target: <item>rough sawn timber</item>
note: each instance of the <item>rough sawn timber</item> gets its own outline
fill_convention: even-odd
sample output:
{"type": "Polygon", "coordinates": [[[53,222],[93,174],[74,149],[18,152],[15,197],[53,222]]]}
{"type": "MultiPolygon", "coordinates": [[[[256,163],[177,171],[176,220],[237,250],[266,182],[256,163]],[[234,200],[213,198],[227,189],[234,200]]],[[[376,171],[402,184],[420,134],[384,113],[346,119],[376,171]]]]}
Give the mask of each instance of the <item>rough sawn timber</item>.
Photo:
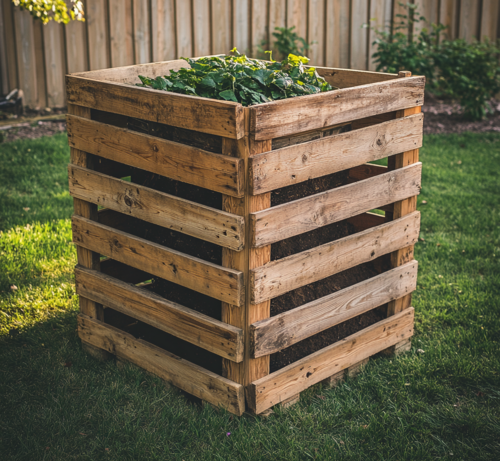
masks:
{"type": "Polygon", "coordinates": [[[293,98],[257,105],[251,108],[250,131],[255,134],[255,140],[263,140],[286,136],[291,134],[325,127],[376,115],[382,112],[389,112],[423,105],[425,77],[412,77],[402,79],[398,78],[383,82],[342,89],[324,93],[293,98]]]}
{"type": "Polygon", "coordinates": [[[256,357],[275,353],[313,335],[332,327],[404,295],[410,293],[416,289],[417,272],[418,264],[416,260],[336,292],[270,318],[254,323],[250,330],[252,350],[252,355],[256,357]]]}
{"type": "Polygon", "coordinates": [[[96,271],[77,266],[75,272],[76,292],[80,295],[130,316],[136,319],[232,361],[239,362],[243,359],[243,330],[217,320],[143,289],[131,285],[96,271]]]}
{"type": "Polygon", "coordinates": [[[143,340],[134,338],[133,336],[114,327],[92,319],[80,313],[78,317],[78,330],[80,338],[94,346],[103,349],[148,371],[181,389],[216,406],[220,406],[237,415],[241,415],[244,411],[245,407],[243,386],[220,376],[151,344],[143,340]]]}
{"type": "Polygon", "coordinates": [[[362,361],[379,352],[412,336],[414,321],[414,309],[410,308],[389,318],[381,321],[352,335],[260,379],[255,381],[246,388],[247,402],[249,406],[254,412],[259,413],[283,401],[317,383],[345,369],[362,361]]]}
{"type": "Polygon", "coordinates": [[[117,82],[100,81],[87,78],[68,75],[66,79],[66,91],[68,103],[99,110],[161,123],[168,125],[231,138],[240,139],[245,135],[244,125],[243,106],[237,103],[198,97],[134,86],[117,82]]]}
{"type": "Polygon", "coordinates": [[[411,149],[421,147],[423,130],[423,114],[412,116],[386,122],[352,131],[331,136],[322,137],[312,141],[294,145],[258,155],[250,159],[250,185],[252,194],[259,194],[358,166],[359,164],[381,159],[411,149]]]}
{"type": "Polygon", "coordinates": [[[259,303],[265,300],[274,298],[295,289],[322,279],[357,265],[371,261],[383,255],[413,244],[417,241],[420,227],[420,212],[415,212],[398,219],[343,238],[266,264],[250,271],[250,284],[248,288],[252,293],[252,303],[259,303]]]}
{"type": "Polygon", "coordinates": [[[382,174],[360,181],[323,192],[257,212],[250,215],[251,241],[252,246],[257,247],[271,244],[321,227],[406,198],[418,195],[420,191],[422,163],[418,163],[410,166],[382,174]]]}
{"type": "Polygon", "coordinates": [[[70,194],[75,197],[140,219],[155,224],[180,232],[226,247],[236,250],[242,250],[244,243],[245,226],[243,217],[228,213],[143,186],[109,176],[70,164],[68,168],[70,194]]]}
{"type": "Polygon", "coordinates": [[[170,281],[223,301],[239,306],[243,304],[245,289],[244,291],[243,272],[223,267],[154,243],[149,241],[78,216],[72,216],[73,240],[76,245],[106,256],[170,281]]]}
{"type": "Polygon", "coordinates": [[[135,167],[177,180],[233,196],[242,196],[244,191],[244,164],[243,160],[205,151],[198,148],[145,134],[95,121],[87,120],[81,117],[67,116],[68,141],[71,147],[115,161],[135,167]]]}

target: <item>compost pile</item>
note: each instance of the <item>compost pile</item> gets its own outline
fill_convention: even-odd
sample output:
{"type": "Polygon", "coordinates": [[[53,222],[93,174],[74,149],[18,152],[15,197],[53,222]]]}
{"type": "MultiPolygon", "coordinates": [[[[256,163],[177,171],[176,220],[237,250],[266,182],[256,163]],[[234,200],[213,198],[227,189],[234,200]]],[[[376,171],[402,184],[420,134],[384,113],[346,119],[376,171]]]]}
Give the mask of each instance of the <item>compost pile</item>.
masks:
{"type": "Polygon", "coordinates": [[[241,103],[244,107],[299,96],[315,94],[335,89],[323,78],[318,75],[314,67],[307,67],[308,58],[291,54],[283,61],[267,61],[252,59],[240,54],[234,47],[231,55],[225,55],[195,59],[182,58],[190,64],[191,68],[182,68],[177,71],[171,70],[170,75],[153,79],[143,76],[138,76],[143,84],[136,84],[139,86],[189,95],[236,102],[241,103]]]}

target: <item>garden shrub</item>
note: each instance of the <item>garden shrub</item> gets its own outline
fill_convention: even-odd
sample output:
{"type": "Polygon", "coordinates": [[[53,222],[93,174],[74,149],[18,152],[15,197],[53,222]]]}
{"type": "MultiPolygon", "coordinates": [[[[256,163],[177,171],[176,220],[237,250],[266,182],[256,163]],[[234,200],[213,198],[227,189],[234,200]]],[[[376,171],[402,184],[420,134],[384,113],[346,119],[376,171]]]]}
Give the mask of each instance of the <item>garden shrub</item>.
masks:
{"type": "Polygon", "coordinates": [[[443,31],[447,28],[441,24],[434,24],[422,29],[415,37],[411,33],[412,25],[426,22],[425,17],[419,16],[415,5],[406,5],[408,14],[396,16],[400,19],[392,23],[392,31],[382,30],[376,31],[377,37],[373,45],[377,45],[377,50],[373,55],[377,64],[377,71],[396,73],[400,70],[409,70],[415,75],[425,75],[427,82],[427,90],[439,97],[443,97],[460,101],[465,116],[475,120],[483,118],[492,109],[489,102],[500,90],[500,68],[499,64],[500,48],[494,43],[473,41],[469,43],[462,39],[450,40],[445,39],[443,31]]]}

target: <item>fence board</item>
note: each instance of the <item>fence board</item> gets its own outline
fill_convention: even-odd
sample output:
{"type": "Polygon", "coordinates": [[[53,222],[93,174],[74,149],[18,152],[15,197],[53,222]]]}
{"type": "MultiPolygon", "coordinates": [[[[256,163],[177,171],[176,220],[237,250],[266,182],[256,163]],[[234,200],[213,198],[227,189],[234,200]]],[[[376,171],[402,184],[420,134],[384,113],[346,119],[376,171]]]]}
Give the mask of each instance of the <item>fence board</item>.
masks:
{"type": "Polygon", "coordinates": [[[88,35],[89,63],[90,70],[104,69],[110,67],[109,45],[108,24],[108,9],[106,0],[87,0],[85,13],[88,35]]]}
{"type": "Polygon", "coordinates": [[[153,61],[164,61],[176,59],[176,37],[174,0],[151,0],[152,24],[153,61]]]}
{"type": "MultiPolygon", "coordinates": [[[[308,28],[307,17],[307,10],[308,0],[288,0],[287,3],[286,19],[286,23],[288,28],[295,26],[294,31],[301,37],[307,39],[308,28]]],[[[335,2],[326,2],[329,3],[337,3],[335,2]]]]}
{"type": "Polygon", "coordinates": [[[52,21],[43,27],[45,66],[47,73],[47,98],[49,107],[54,108],[63,107],[65,104],[64,79],[65,69],[65,64],[63,42],[63,26],[52,21]]]}
{"type": "MultiPolygon", "coordinates": [[[[0,77],[1,85],[0,90],[3,94],[7,94],[9,92],[7,63],[6,54],[0,51],[0,77]]],[[[4,15],[3,9],[0,3],[0,50],[6,50],[5,41],[4,15]]]]}
{"type": "Polygon", "coordinates": [[[177,48],[176,57],[189,57],[193,56],[192,37],[192,19],[191,2],[183,0],[176,2],[175,9],[175,15],[177,39],[176,44],[177,48]]]}
{"type": "Polygon", "coordinates": [[[233,48],[232,43],[232,28],[231,30],[232,19],[231,0],[212,0],[212,34],[213,54],[219,54],[228,53],[233,48]]]}
{"type": "Polygon", "coordinates": [[[233,3],[233,40],[234,44],[242,54],[250,54],[249,25],[249,16],[250,0],[240,0],[233,3]]]}
{"type": "Polygon", "coordinates": [[[471,40],[473,38],[478,38],[479,32],[478,28],[479,24],[479,18],[480,0],[469,0],[460,2],[459,36],[459,37],[467,40],[471,40]]]}
{"type": "Polygon", "coordinates": [[[25,88],[19,84],[17,67],[18,67],[17,41],[15,37],[15,32],[13,10],[13,3],[9,0],[3,0],[3,8],[2,8],[4,20],[5,42],[5,49],[0,50],[0,54],[5,56],[6,60],[8,81],[7,86],[9,91],[18,87],[25,88]]]}
{"type": "Polygon", "coordinates": [[[368,0],[352,0],[351,34],[351,60],[350,67],[354,69],[365,70],[367,69],[368,57],[368,30],[366,26],[369,20],[368,13],[368,0]]]}
{"type": "Polygon", "coordinates": [[[369,16],[370,22],[368,51],[369,59],[368,70],[376,71],[376,64],[372,56],[375,51],[376,53],[377,47],[373,43],[377,37],[376,30],[383,30],[388,31],[390,26],[392,5],[392,0],[371,0],[370,5],[370,12],[369,16]]]}
{"type": "Polygon", "coordinates": [[[441,0],[439,10],[439,22],[448,27],[444,32],[448,39],[453,39],[457,38],[458,34],[458,23],[459,3],[455,0],[441,0]]]}
{"type": "Polygon", "coordinates": [[[269,41],[267,21],[267,0],[252,0],[251,19],[251,44],[252,48],[251,53],[251,57],[258,57],[258,47],[263,46],[264,49],[267,49],[269,41]]]}
{"type": "Polygon", "coordinates": [[[127,0],[125,4],[122,0],[109,0],[109,24],[111,52],[111,63],[112,67],[118,67],[130,65],[134,64],[134,50],[132,24],[131,0],[127,0]]]}
{"type": "Polygon", "coordinates": [[[89,70],[87,57],[88,55],[87,51],[88,45],[86,29],[85,23],[75,21],[71,21],[70,23],[64,26],[65,33],[67,73],[82,72],[89,70]]]}
{"type": "Polygon", "coordinates": [[[210,17],[210,0],[193,0],[193,40],[194,56],[198,57],[212,54],[211,47],[211,35],[210,28],[211,30],[210,17]]]}
{"type": "Polygon", "coordinates": [[[432,0],[414,0],[414,4],[416,4],[418,8],[419,15],[425,17],[427,21],[426,23],[422,22],[414,24],[413,31],[414,36],[420,33],[423,28],[428,28],[429,24],[434,24],[438,22],[439,12],[439,2],[432,0]]]}
{"type": "Polygon", "coordinates": [[[150,35],[149,31],[150,27],[150,15],[149,2],[142,0],[133,0],[133,33],[134,51],[135,63],[139,64],[151,62],[151,50],[150,35]]]}
{"type": "Polygon", "coordinates": [[[309,30],[308,35],[308,39],[309,43],[316,42],[311,45],[309,52],[310,64],[314,66],[324,66],[325,38],[325,28],[324,24],[325,18],[325,2],[321,0],[309,0],[308,25],[309,30]]]}
{"type": "Polygon", "coordinates": [[[40,109],[47,107],[46,74],[44,67],[44,58],[43,25],[40,21],[33,21],[34,45],[35,51],[35,64],[36,82],[37,90],[37,104],[40,109]]]}
{"type": "MultiPolygon", "coordinates": [[[[270,50],[276,39],[273,35],[277,26],[281,28],[286,27],[286,0],[269,0],[269,34],[271,43],[268,47],[270,50]]],[[[276,55],[272,57],[275,59],[283,59],[285,56],[278,56],[276,49],[276,55]]]]}
{"type": "Polygon", "coordinates": [[[487,38],[493,39],[496,37],[498,28],[499,8],[500,2],[497,0],[483,0],[480,30],[480,39],[487,38]]]}

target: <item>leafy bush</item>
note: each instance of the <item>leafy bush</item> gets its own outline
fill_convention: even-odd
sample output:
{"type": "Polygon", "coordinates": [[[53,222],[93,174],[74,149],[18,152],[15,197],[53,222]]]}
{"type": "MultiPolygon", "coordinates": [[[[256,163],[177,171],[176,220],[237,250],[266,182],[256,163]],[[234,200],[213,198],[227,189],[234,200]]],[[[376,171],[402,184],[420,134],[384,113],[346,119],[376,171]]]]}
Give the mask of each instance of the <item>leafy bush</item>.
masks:
{"type": "Polygon", "coordinates": [[[234,55],[230,55],[200,58],[196,60],[184,58],[192,68],[183,68],[178,71],[171,71],[169,76],[151,78],[140,76],[141,82],[138,86],[215,99],[234,101],[246,106],[299,96],[329,91],[335,89],[318,75],[314,67],[305,67],[309,60],[305,57],[291,54],[283,61],[267,61],[261,61],[248,58],[233,49],[234,55]]]}
{"type": "Polygon", "coordinates": [[[377,38],[374,43],[378,49],[373,55],[377,64],[376,70],[396,73],[400,70],[409,70],[415,75],[425,75],[427,82],[427,89],[437,96],[459,100],[466,117],[477,120],[483,118],[491,109],[489,102],[500,90],[500,69],[499,62],[500,50],[495,43],[474,41],[468,44],[465,40],[445,40],[443,34],[446,26],[433,24],[423,29],[414,37],[411,33],[412,25],[426,22],[425,17],[419,16],[415,5],[406,5],[408,14],[396,16],[400,19],[392,23],[392,33],[384,30],[377,32],[377,38]]]}
{"type": "Polygon", "coordinates": [[[62,23],[66,24],[73,20],[84,21],[84,14],[82,1],[78,0],[71,0],[72,6],[69,10],[66,0],[12,0],[15,6],[18,6],[20,9],[29,11],[34,18],[41,20],[45,24],[52,20],[58,23],[62,23]]]}

